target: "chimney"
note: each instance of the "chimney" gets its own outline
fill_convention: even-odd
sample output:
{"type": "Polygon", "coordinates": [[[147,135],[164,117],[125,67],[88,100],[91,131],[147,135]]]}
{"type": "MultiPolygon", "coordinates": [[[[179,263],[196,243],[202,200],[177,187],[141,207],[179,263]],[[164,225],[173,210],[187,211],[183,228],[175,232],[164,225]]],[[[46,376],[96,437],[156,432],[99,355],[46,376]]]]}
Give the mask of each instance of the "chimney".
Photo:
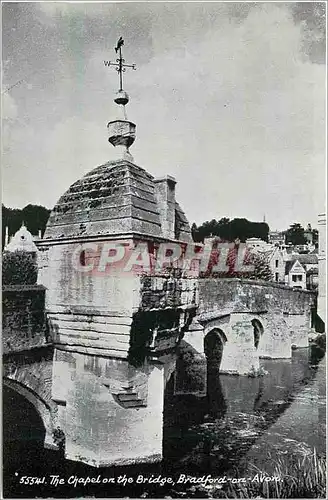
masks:
{"type": "Polygon", "coordinates": [[[171,239],[175,239],[175,189],[176,181],[174,177],[168,175],[154,180],[155,184],[155,195],[158,205],[163,235],[166,238],[171,239]]]}

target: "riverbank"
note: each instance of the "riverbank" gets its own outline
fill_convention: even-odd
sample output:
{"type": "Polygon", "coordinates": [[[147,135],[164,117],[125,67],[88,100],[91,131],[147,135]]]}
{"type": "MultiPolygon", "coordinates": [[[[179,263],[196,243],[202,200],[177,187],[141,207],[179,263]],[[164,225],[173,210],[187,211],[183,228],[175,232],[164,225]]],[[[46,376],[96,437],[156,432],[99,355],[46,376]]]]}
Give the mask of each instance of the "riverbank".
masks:
{"type": "Polygon", "coordinates": [[[243,498],[247,499],[256,498],[326,498],[326,458],[317,456],[315,449],[312,454],[302,459],[295,455],[290,455],[273,462],[272,473],[269,475],[264,471],[260,469],[253,464],[247,463],[241,464],[230,473],[228,473],[224,476],[225,482],[218,484],[210,484],[191,487],[183,491],[171,491],[172,496],[167,498],[181,498],[185,497],[192,498],[243,498]]]}

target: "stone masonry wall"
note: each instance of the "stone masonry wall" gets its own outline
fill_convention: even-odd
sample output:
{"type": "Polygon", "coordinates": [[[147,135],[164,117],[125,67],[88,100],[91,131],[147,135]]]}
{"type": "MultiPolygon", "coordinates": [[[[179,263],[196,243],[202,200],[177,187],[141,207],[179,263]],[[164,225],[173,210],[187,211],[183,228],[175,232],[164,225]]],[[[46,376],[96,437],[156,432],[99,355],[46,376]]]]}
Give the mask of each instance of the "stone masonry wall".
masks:
{"type": "Polygon", "coordinates": [[[274,283],[237,279],[210,279],[199,279],[199,306],[196,318],[204,327],[203,337],[214,329],[219,329],[223,331],[227,339],[224,348],[220,368],[222,372],[245,374],[258,369],[260,357],[269,358],[291,358],[291,347],[308,347],[308,337],[311,327],[311,308],[314,307],[315,299],[314,293],[302,290],[297,290],[274,283]],[[255,330],[254,321],[260,325],[258,344],[255,344],[255,330]]]}
{"type": "Polygon", "coordinates": [[[306,313],[314,303],[315,296],[312,292],[295,289],[269,282],[261,282],[253,280],[231,279],[215,279],[209,278],[199,280],[199,305],[198,314],[202,314],[217,310],[225,310],[230,309],[235,312],[241,310],[245,310],[255,313],[259,313],[276,310],[282,313],[295,315],[306,313]]]}
{"type": "Polygon", "coordinates": [[[3,303],[2,319],[3,337],[3,354],[29,349],[45,345],[47,342],[47,333],[45,311],[45,287],[38,285],[32,286],[10,286],[4,287],[2,299],[3,303]]]}

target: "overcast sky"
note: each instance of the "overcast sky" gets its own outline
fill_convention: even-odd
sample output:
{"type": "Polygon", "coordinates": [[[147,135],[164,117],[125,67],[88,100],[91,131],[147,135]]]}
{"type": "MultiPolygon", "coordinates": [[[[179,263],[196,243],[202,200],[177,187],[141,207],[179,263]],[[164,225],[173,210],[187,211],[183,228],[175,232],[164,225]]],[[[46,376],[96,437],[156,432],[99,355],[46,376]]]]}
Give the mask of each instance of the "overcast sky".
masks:
{"type": "Polygon", "coordinates": [[[104,67],[103,61],[115,58],[114,46],[121,35],[125,39],[124,56],[127,62],[136,63],[138,70],[125,73],[125,88],[132,99],[127,108],[129,118],[137,124],[137,139],[131,149],[135,162],[155,176],[172,175],[177,179],[177,197],[191,223],[223,217],[244,217],[256,221],[266,220],[272,229],[284,229],[292,222],[311,223],[316,226],[317,214],[324,210],[325,158],[325,6],[321,3],[148,3],[26,3],[2,3],[3,41],[3,200],[6,206],[22,207],[29,203],[44,205],[51,208],[72,183],[94,167],[113,158],[113,148],[107,141],[106,125],[114,115],[113,95],[118,88],[118,76],[115,70],[104,67]]]}

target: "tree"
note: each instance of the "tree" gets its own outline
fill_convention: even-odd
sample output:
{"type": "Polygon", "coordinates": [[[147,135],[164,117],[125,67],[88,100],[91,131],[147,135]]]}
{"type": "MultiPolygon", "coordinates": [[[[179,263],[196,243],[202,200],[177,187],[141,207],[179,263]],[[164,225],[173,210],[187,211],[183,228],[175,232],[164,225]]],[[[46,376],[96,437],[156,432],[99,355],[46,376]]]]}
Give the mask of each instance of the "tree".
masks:
{"type": "Polygon", "coordinates": [[[192,232],[195,243],[196,242],[204,242],[205,237],[217,236],[226,241],[234,241],[237,237],[243,242],[245,242],[247,238],[256,237],[268,242],[269,227],[267,223],[261,222],[251,222],[244,218],[237,218],[230,220],[224,217],[219,220],[213,219],[210,221],[206,221],[201,225],[198,228],[194,222],[192,232]]]}
{"type": "Polygon", "coordinates": [[[36,284],[37,278],[37,266],[33,257],[31,254],[23,251],[16,251],[14,252],[5,252],[3,256],[2,265],[2,279],[3,285],[31,285],[36,284]]]}
{"type": "Polygon", "coordinates": [[[229,218],[223,217],[218,222],[218,236],[219,236],[223,239],[229,241],[231,240],[231,233],[230,226],[231,226],[229,218]]]}
{"type": "Polygon", "coordinates": [[[303,245],[307,242],[306,241],[304,234],[304,229],[301,224],[297,223],[293,223],[289,228],[286,233],[286,243],[290,243],[293,245],[303,245]]]}
{"type": "Polygon", "coordinates": [[[247,279],[261,280],[266,281],[273,281],[273,275],[268,263],[267,259],[263,256],[259,254],[254,252],[255,253],[249,253],[245,258],[245,264],[249,264],[254,266],[254,271],[250,273],[247,277],[247,279]]]}
{"type": "Polygon", "coordinates": [[[38,234],[38,231],[41,230],[41,234],[43,235],[48,220],[50,215],[50,210],[40,205],[35,205],[29,204],[22,209],[22,217],[25,222],[26,226],[31,233],[35,235],[38,234]]]}
{"type": "Polygon", "coordinates": [[[228,270],[224,272],[214,272],[213,268],[218,262],[220,258],[220,244],[217,248],[213,248],[209,262],[208,268],[206,272],[202,274],[203,277],[226,278],[241,278],[268,281],[273,281],[273,275],[269,266],[269,264],[266,258],[260,254],[246,250],[243,263],[245,265],[253,265],[254,270],[246,273],[236,270],[236,261],[239,248],[239,244],[235,244],[234,248],[231,248],[226,259],[226,263],[228,270]]]}
{"type": "Polygon", "coordinates": [[[319,236],[318,229],[313,229],[312,232],[313,239],[313,243],[317,248],[318,244],[319,236]]]}

